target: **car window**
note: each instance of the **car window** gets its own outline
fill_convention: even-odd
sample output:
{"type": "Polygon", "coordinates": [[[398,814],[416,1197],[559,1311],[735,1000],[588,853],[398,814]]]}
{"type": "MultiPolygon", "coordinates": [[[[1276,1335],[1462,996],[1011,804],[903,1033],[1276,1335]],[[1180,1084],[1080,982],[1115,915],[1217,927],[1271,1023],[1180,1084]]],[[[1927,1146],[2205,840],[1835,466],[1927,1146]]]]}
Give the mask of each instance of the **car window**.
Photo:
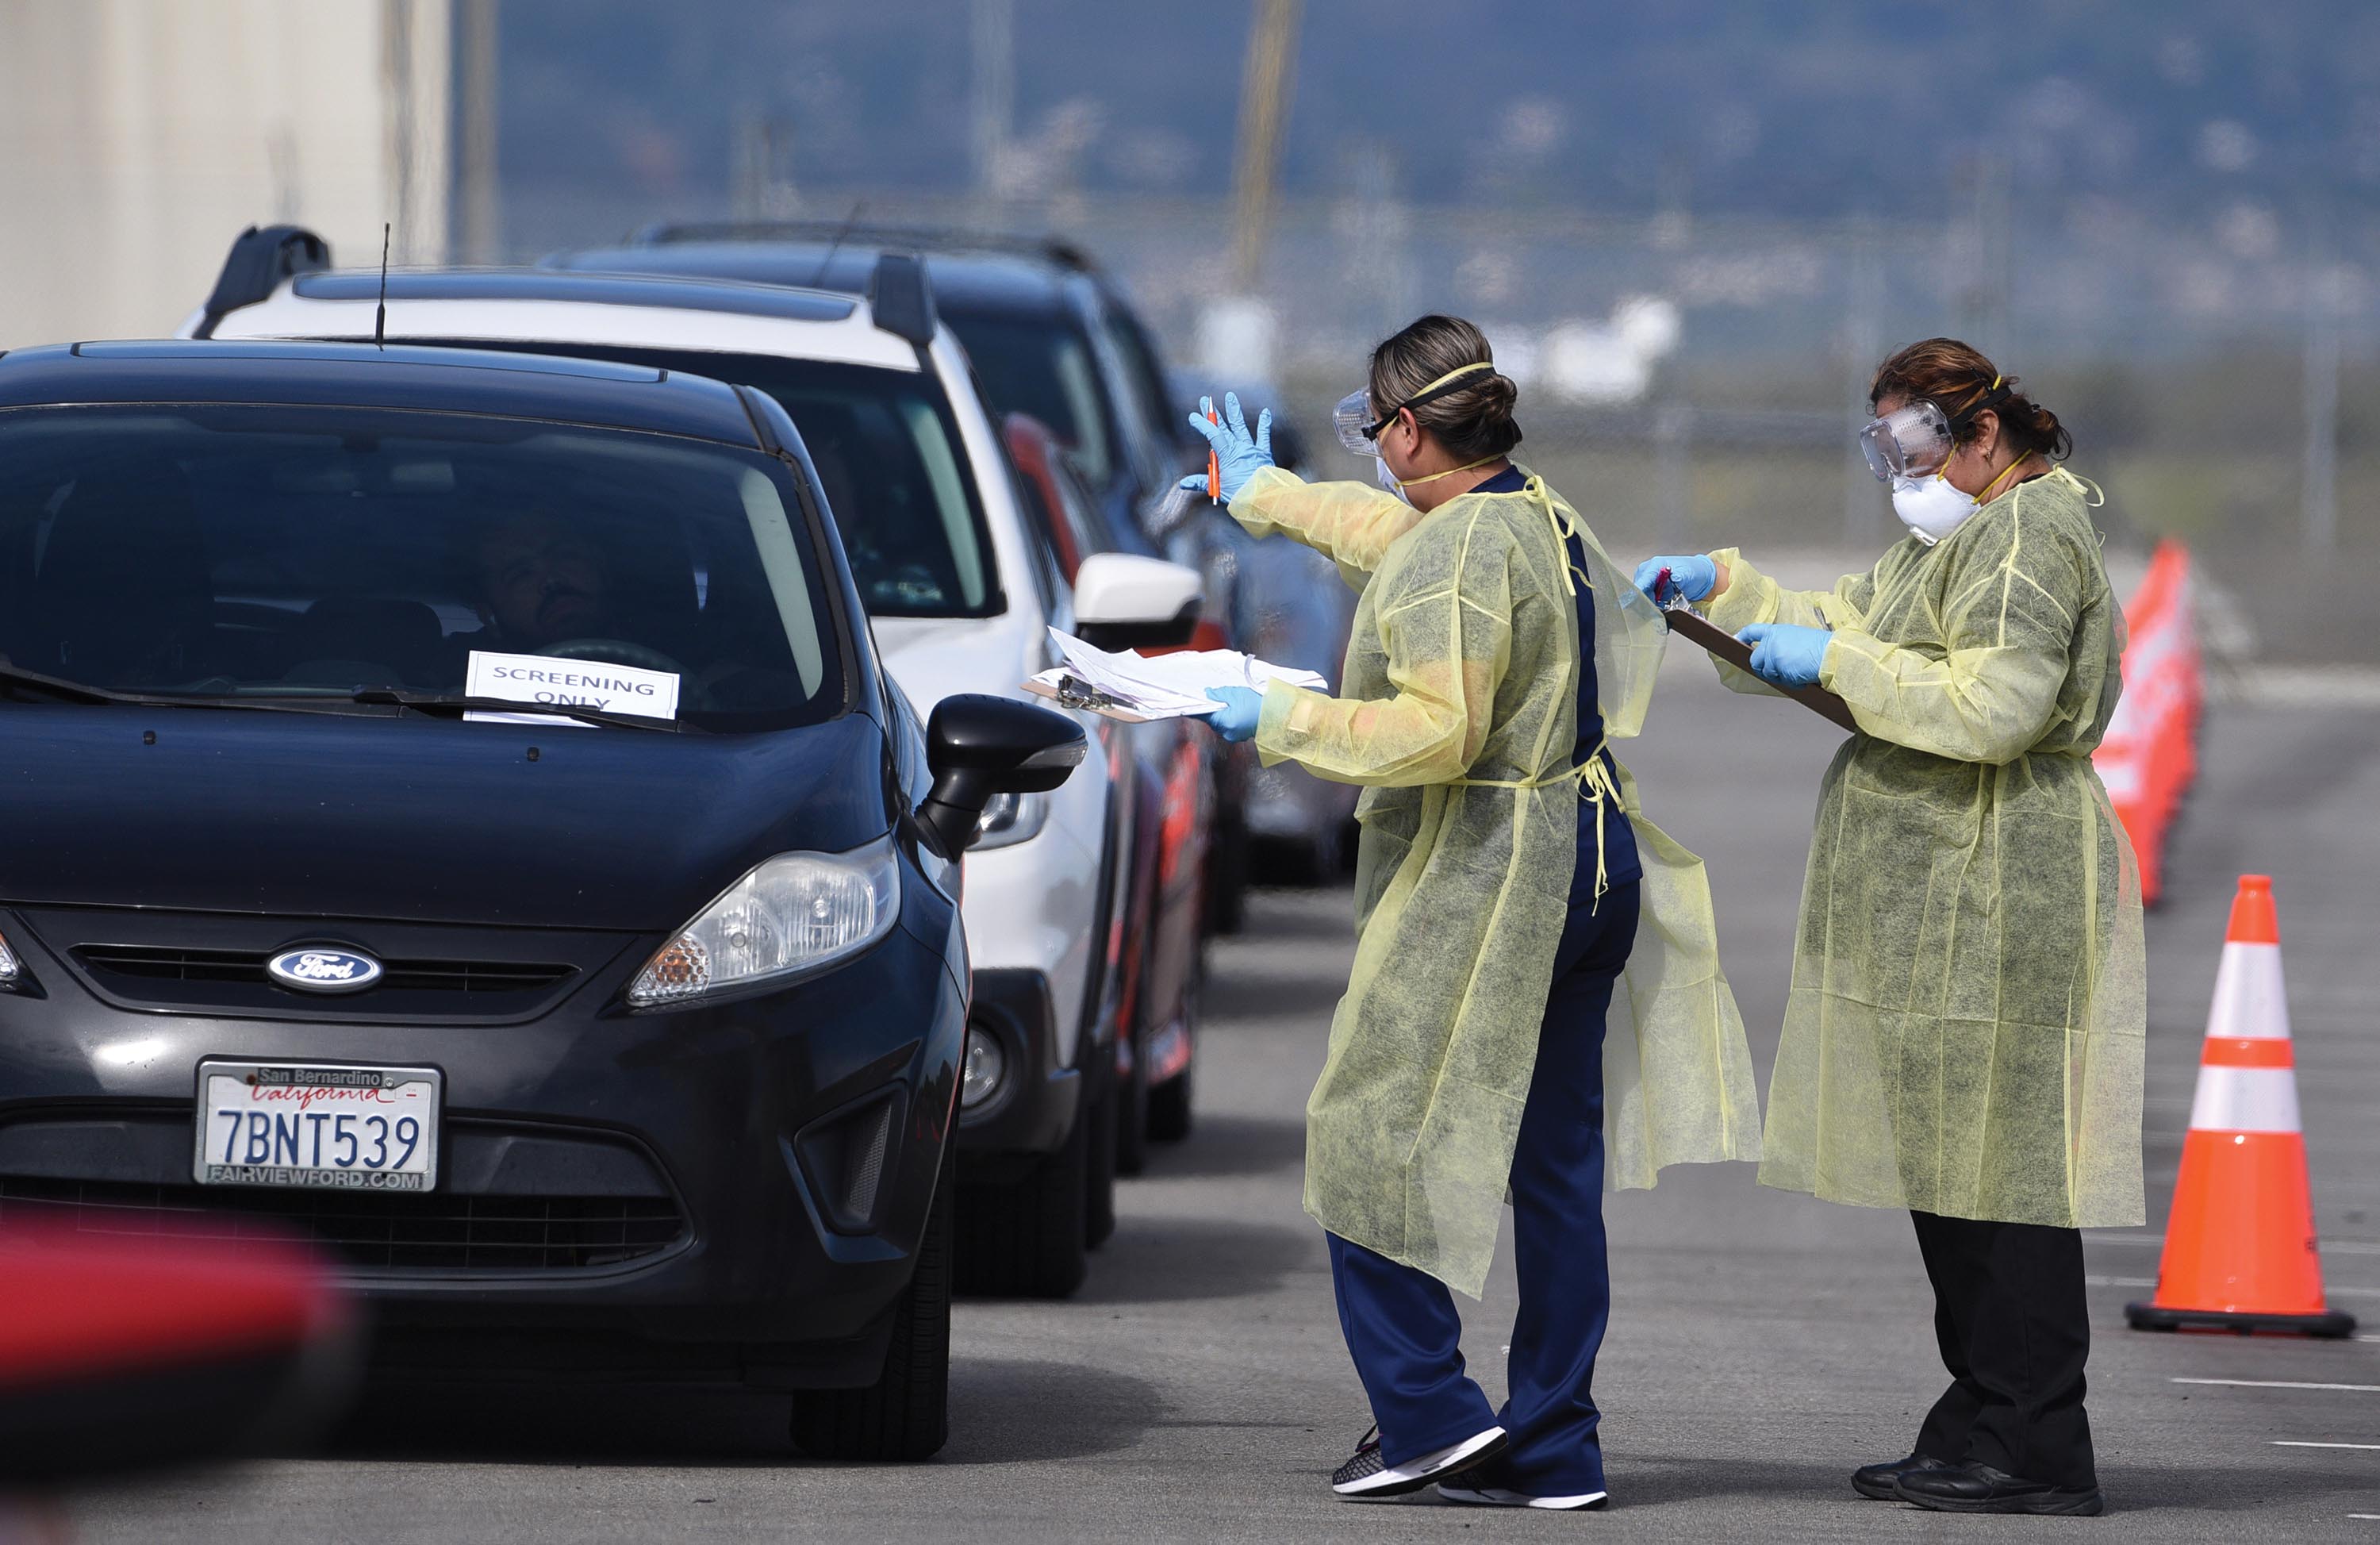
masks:
{"type": "Polygon", "coordinates": [[[1171,448],[1184,444],[1182,419],[1188,412],[1186,407],[1177,413],[1166,396],[1163,371],[1148,337],[1132,316],[1111,304],[1105,313],[1105,325],[1110,339],[1123,361],[1133,393],[1151,433],[1160,437],[1163,444],[1171,448]]]}
{"type": "Polygon", "coordinates": [[[1048,523],[1046,504],[1003,444],[1001,450],[1002,468],[1011,489],[1011,496],[1026,527],[1026,547],[1031,562],[1033,580],[1044,617],[1056,614],[1059,597],[1065,583],[1048,523]]]}
{"type": "Polygon", "coordinates": [[[645,364],[755,387],[783,406],[801,434],[832,512],[862,602],[877,616],[947,617],[996,615],[1006,606],[976,481],[940,380],[923,372],[758,355],[589,345],[480,344],[467,346],[557,353],[645,364]]]}
{"type": "Polygon", "coordinates": [[[462,693],[472,651],[543,654],[663,670],[680,676],[680,717],[710,728],[767,728],[821,719],[840,710],[844,687],[817,548],[784,466],[771,456],[683,437],[443,413],[345,408],[201,405],[0,410],[0,648],[16,666],[114,690],[214,696],[344,697],[365,686],[462,693]]]}
{"type": "Polygon", "coordinates": [[[1053,464],[1050,469],[1060,505],[1058,516],[1075,536],[1077,551],[1086,556],[1120,550],[1120,545],[1111,538],[1096,501],[1072,466],[1062,460],[1053,464]]]}
{"type": "Polygon", "coordinates": [[[944,318],[959,336],[997,414],[1022,412],[1040,420],[1063,441],[1092,484],[1107,488],[1122,468],[1118,435],[1103,394],[1089,340],[1061,316],[1042,320],[945,311],[944,318]]]}

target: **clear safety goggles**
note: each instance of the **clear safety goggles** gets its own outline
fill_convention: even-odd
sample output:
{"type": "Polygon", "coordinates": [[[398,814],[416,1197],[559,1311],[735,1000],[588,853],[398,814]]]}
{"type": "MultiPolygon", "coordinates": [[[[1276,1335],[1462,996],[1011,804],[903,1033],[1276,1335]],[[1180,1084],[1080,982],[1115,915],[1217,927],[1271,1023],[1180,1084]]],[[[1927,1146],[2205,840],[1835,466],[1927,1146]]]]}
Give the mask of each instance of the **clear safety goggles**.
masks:
{"type": "Polygon", "coordinates": [[[1494,373],[1493,362],[1482,361],[1463,366],[1427,383],[1419,392],[1380,414],[1376,414],[1368,389],[1355,391],[1342,398],[1332,413],[1333,428],[1340,444],[1354,455],[1378,456],[1377,438],[1400,411],[1442,397],[1477,383],[1471,379],[1479,372],[1494,373]]]}
{"type": "Polygon", "coordinates": [[[1954,443],[1950,420],[1935,402],[1921,400],[1873,420],[1859,432],[1859,442],[1870,469],[1879,481],[1926,476],[1937,470],[1947,461],[1954,443]]]}

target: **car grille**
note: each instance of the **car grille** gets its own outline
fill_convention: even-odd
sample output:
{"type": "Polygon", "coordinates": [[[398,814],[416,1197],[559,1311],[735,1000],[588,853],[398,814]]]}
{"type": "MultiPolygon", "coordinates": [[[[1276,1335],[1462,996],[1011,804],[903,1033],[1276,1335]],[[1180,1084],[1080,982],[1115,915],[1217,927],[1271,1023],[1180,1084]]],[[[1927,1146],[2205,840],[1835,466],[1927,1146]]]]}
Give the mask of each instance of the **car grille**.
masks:
{"type": "Polygon", "coordinates": [[[231,1190],[214,1187],[0,1176],[0,1223],[66,1222],[81,1233],[128,1235],[161,1234],[224,1240],[305,1233],[352,1268],[375,1271],[476,1271],[506,1274],[615,1265],[659,1253],[684,1236],[686,1221],[670,1198],[571,1196],[531,1197],[371,1193],[322,1190],[231,1190]]]}
{"type": "MultiPolygon", "coordinates": [[[[76,958],[95,973],[139,979],[273,985],[265,966],[272,956],[266,953],[101,944],[77,946],[76,958]]],[[[384,975],[371,991],[430,991],[477,994],[541,992],[552,989],[573,974],[570,966],[455,960],[384,960],[384,975]]]]}

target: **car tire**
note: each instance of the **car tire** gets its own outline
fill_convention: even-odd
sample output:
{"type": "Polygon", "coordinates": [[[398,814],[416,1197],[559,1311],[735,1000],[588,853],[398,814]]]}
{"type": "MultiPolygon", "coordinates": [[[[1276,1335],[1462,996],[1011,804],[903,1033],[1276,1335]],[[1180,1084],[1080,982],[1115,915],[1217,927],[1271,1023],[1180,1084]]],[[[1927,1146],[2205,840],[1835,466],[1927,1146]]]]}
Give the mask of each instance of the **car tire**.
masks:
{"type": "Polygon", "coordinates": [[[956,1268],[958,1290],[970,1295],[1059,1298],[1071,1295],[1083,1282],[1087,1267],[1088,1140],[1091,1112],[1080,1112],[1060,1150],[1041,1158],[1023,1178],[1003,1186],[962,1186],[956,1268]]]}
{"type": "Polygon", "coordinates": [[[1116,1170],[1116,1137],[1118,1094],[1111,1084],[1108,1094],[1098,1101],[1092,1112],[1087,1139],[1086,1186],[1086,1247],[1094,1251],[1114,1235],[1117,1220],[1115,1205],[1116,1170]]]}
{"type": "Polygon", "coordinates": [[[1149,1091],[1147,1072],[1146,1036],[1136,1030],[1134,1034],[1134,1058],[1130,1073],[1120,1079],[1114,1091],[1115,1167],[1120,1174],[1137,1175],[1144,1171],[1148,1159],[1149,1091]]]}
{"type": "Polygon", "coordinates": [[[946,1442],[951,1339],[950,1320],[958,1201],[955,1175],[955,1133],[945,1139],[943,1160],[910,1283],[896,1306],[883,1369],[876,1383],[857,1389],[804,1392],[795,1398],[789,1429],[792,1442],[806,1454],[820,1459],[885,1462],[920,1462],[940,1451],[946,1442]]]}
{"type": "Polygon", "coordinates": [[[1174,1077],[1150,1090],[1148,1111],[1148,1136],[1156,1141],[1175,1142],[1186,1138],[1191,1133],[1193,1125],[1192,1098],[1194,1064],[1174,1077]]]}
{"type": "Polygon", "coordinates": [[[1210,934],[1229,936],[1239,932],[1245,922],[1246,891],[1249,883],[1250,841],[1244,823],[1228,813],[1218,821],[1208,861],[1208,889],[1206,898],[1206,928],[1210,934]]]}

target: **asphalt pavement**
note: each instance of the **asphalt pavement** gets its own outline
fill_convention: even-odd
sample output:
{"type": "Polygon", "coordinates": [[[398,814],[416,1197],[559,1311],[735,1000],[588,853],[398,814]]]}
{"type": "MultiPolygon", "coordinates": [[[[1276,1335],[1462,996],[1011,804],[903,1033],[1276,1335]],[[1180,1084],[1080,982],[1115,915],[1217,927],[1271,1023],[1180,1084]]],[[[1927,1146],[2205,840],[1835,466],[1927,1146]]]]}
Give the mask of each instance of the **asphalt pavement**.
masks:
{"type": "MultiPolygon", "coordinates": [[[[2202,776],[2170,858],[2171,901],[2150,919],[2149,1227],[2091,1236],[2092,1414],[2110,1515],[2092,1522],[1946,1517],[1857,1498],[1845,1478],[1856,1464],[1902,1454],[1941,1382],[1923,1274],[1907,1218],[1761,1190],[1747,1165],[1672,1172],[1656,1190],[1609,1198],[1616,1305],[1598,1379],[1613,1510],[1569,1516],[1452,1507],[1429,1493],[1398,1503],[1340,1503],[1326,1484],[1369,1419],[1338,1334],[1321,1236],[1299,1208],[1303,1108],[1353,946],[1344,891],[1260,893],[1244,935],[1216,946],[1194,1136],[1122,1191],[1120,1228],[1072,1302],[964,1302],[957,1313],[951,1443],[937,1462],[907,1468],[820,1466],[787,1453],[778,1401],[697,1389],[380,1391],[328,1452],[129,1485],[77,1498],[71,1513],[82,1539],[228,1540],[507,1539],[1397,1540],[1596,1535],[1641,1540],[2010,1539],[2380,1540],[2380,708],[2223,706],[2208,720],[2202,776]],[[2243,870],[2275,874],[2314,1190],[2334,1303],[2365,1317],[2364,1339],[2343,1343],[2132,1333],[2120,1306],[2150,1291],[2233,880],[2243,870]]],[[[1818,777],[1839,733],[1796,706],[1731,698],[1697,662],[1674,662],[1647,737],[1622,748],[1658,821],[1712,864],[1726,955],[1765,1078],[1785,996],[1789,939],[1818,777]]],[[[1481,1306],[1465,1305],[1472,1368],[1495,1398],[1514,1302],[1508,1255],[1481,1306]]]]}

